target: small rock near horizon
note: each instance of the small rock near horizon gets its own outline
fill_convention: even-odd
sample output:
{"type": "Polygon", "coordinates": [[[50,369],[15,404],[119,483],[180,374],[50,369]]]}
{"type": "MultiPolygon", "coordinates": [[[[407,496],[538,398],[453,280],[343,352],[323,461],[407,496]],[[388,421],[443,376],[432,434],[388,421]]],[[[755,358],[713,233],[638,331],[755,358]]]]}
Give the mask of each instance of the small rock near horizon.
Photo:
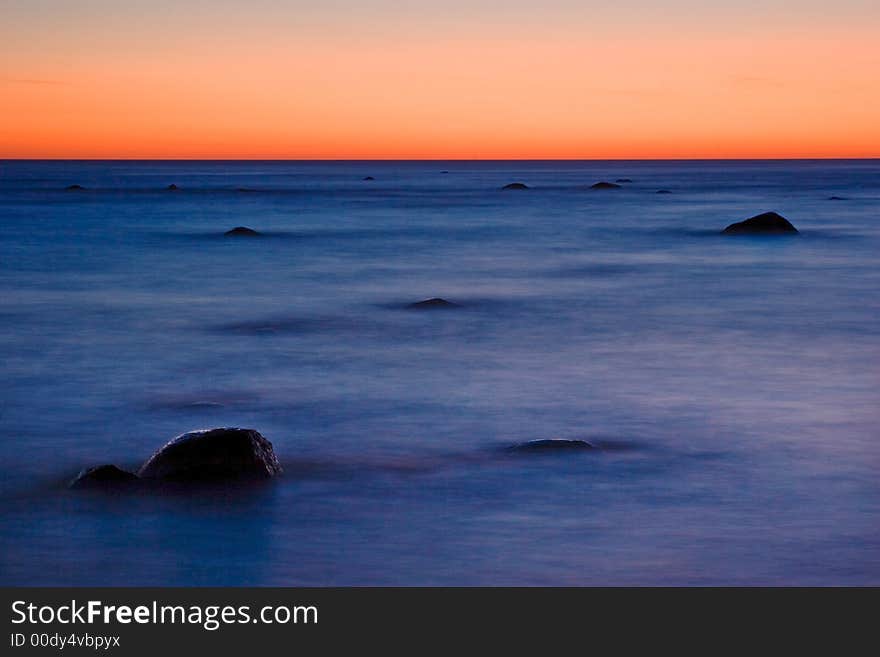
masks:
{"type": "Polygon", "coordinates": [[[239,226],[225,232],[224,235],[226,236],[239,237],[256,237],[262,235],[259,232],[250,228],[242,226],[239,226]]]}
{"type": "Polygon", "coordinates": [[[556,438],[552,439],[541,439],[533,440],[521,443],[508,447],[508,451],[516,452],[520,453],[553,451],[562,450],[586,450],[595,449],[594,445],[584,440],[578,439],[563,439],[556,438]]]}
{"type": "Polygon", "coordinates": [[[431,298],[422,301],[411,303],[406,306],[408,309],[419,310],[435,309],[454,308],[460,307],[459,304],[454,303],[441,298],[431,298]]]}

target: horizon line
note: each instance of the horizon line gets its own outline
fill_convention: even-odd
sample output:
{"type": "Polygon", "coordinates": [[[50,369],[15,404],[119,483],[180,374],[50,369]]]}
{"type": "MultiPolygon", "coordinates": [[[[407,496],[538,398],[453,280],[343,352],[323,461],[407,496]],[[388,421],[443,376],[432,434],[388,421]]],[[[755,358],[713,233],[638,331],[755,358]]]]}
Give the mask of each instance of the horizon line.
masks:
{"type": "Polygon", "coordinates": [[[880,159],[880,154],[867,156],[828,156],[794,157],[779,156],[769,157],[644,157],[616,157],[606,158],[596,157],[574,158],[485,158],[481,157],[467,158],[435,158],[431,157],[401,158],[380,157],[372,158],[311,158],[293,157],[287,158],[267,157],[137,157],[0,157],[0,162],[116,162],[133,161],[176,162],[227,162],[231,161],[246,162],[357,162],[615,162],[625,162],[640,161],[644,162],[757,161],[832,161],[836,160],[865,161],[880,159]]]}

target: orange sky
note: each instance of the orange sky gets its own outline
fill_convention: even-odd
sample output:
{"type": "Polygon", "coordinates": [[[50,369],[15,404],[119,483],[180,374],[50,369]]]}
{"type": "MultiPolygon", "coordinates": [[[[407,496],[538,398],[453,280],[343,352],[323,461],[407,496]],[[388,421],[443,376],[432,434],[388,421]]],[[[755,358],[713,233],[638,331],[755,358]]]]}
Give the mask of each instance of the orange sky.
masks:
{"type": "Polygon", "coordinates": [[[445,11],[397,8],[390,1],[304,3],[236,2],[197,3],[192,0],[133,2],[123,10],[107,0],[79,4],[58,0],[0,1],[0,158],[694,158],[735,157],[879,157],[880,149],[880,12],[871,3],[843,0],[830,20],[827,5],[805,2],[802,13],[794,11],[797,1],[709,12],[702,3],[674,0],[662,10],[643,0],[604,10],[587,2],[554,2],[538,8],[522,3],[448,0],[445,11]]]}

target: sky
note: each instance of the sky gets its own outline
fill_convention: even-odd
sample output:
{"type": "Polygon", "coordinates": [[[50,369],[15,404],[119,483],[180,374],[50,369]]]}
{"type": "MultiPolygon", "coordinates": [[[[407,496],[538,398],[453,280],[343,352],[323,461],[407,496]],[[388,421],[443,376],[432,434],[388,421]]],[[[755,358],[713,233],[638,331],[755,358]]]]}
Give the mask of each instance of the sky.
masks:
{"type": "Polygon", "coordinates": [[[442,2],[375,0],[238,0],[0,0],[0,158],[472,159],[555,159],[880,157],[880,3],[876,0],[724,0],[579,0],[446,0],[442,2]]]}

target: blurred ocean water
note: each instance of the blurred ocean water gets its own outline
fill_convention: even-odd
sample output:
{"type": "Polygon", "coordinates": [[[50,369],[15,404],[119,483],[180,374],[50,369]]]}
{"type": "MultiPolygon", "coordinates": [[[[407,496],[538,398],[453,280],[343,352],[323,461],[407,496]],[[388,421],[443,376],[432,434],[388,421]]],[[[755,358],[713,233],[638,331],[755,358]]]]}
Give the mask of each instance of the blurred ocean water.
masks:
{"type": "Polygon", "coordinates": [[[880,405],[880,161],[600,162],[0,162],[0,583],[21,585],[702,584],[880,584],[880,405]],[[108,462],[134,468],[166,440],[189,429],[226,425],[255,427],[273,442],[287,474],[264,486],[155,494],[107,494],[67,491],[64,483],[85,465],[108,462]],[[785,215],[802,233],[795,238],[736,238],[717,234],[728,224],[771,209],[785,215]],[[512,457],[501,449],[515,442],[553,437],[590,439],[600,450],[512,457]],[[462,306],[442,311],[406,311],[407,303],[440,296],[462,306]],[[235,225],[259,230],[260,239],[224,238],[235,225]],[[588,190],[591,183],[632,179],[613,190],[588,190]],[[500,191],[509,182],[524,182],[529,190],[500,191]]]}

